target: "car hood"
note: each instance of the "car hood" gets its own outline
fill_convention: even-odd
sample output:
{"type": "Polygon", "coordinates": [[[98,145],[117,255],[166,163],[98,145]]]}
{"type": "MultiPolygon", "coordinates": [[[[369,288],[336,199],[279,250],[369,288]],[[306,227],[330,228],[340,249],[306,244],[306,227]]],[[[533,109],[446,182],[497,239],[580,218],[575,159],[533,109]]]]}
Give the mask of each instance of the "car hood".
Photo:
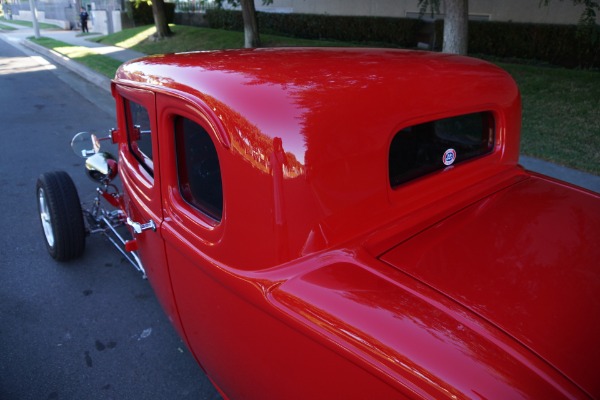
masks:
{"type": "Polygon", "coordinates": [[[466,307],[498,327],[555,368],[595,399],[600,397],[600,382],[598,375],[600,362],[600,196],[540,177],[535,176],[498,192],[469,206],[384,253],[380,259],[410,275],[466,307]]]}

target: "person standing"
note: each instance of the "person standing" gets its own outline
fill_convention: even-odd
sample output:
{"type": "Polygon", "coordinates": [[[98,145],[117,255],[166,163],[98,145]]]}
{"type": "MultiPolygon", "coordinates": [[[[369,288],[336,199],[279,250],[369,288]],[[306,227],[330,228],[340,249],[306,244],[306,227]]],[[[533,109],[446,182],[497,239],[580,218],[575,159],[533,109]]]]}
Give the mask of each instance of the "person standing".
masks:
{"type": "Polygon", "coordinates": [[[80,15],[81,28],[83,33],[89,33],[88,27],[87,24],[89,16],[89,15],[84,7],[82,5],[80,15]]]}

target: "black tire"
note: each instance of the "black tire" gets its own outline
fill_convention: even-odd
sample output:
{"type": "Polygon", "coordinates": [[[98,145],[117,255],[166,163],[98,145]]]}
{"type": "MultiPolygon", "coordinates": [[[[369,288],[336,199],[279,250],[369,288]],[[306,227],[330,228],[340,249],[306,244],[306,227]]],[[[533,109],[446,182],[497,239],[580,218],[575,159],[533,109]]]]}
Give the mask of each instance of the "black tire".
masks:
{"type": "Polygon", "coordinates": [[[58,261],[68,261],[79,257],[83,254],[85,247],[85,226],[79,197],[75,186],[69,175],[63,171],[43,173],[38,179],[36,186],[37,203],[46,246],[50,255],[58,261]]]}

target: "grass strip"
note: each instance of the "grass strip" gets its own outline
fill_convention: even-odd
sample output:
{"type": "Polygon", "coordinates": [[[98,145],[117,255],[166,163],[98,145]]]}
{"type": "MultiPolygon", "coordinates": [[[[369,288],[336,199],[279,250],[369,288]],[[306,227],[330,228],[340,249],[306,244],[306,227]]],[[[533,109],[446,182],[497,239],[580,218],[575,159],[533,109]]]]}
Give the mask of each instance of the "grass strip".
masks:
{"type": "Polygon", "coordinates": [[[37,39],[33,37],[27,38],[32,42],[52,50],[82,64],[91,69],[109,78],[114,77],[116,70],[122,63],[122,62],[106,56],[100,55],[95,53],[87,47],[72,45],[51,38],[43,37],[37,39]]]}
{"type": "MultiPolygon", "coordinates": [[[[0,17],[0,21],[4,21],[4,22],[16,25],[33,28],[33,24],[31,21],[13,20],[15,19],[9,20],[4,17],[0,17]]],[[[38,27],[41,29],[62,29],[58,26],[53,24],[44,23],[42,22],[38,22],[38,27]]]]}
{"type": "Polygon", "coordinates": [[[521,152],[526,155],[539,158],[559,164],[600,175],[600,72],[531,66],[527,65],[498,63],[499,65],[510,73],[516,81],[521,92],[523,106],[521,152]]]}
{"type": "Polygon", "coordinates": [[[0,23],[0,30],[10,31],[14,30],[18,29],[11,26],[3,24],[0,23]]]}
{"type": "MultiPolygon", "coordinates": [[[[141,52],[147,54],[158,54],[205,50],[215,50],[240,48],[244,46],[244,33],[240,32],[217,29],[203,28],[179,25],[170,25],[173,36],[163,40],[152,40],[156,31],[154,25],[147,25],[126,30],[106,36],[98,37],[89,40],[99,43],[121,47],[141,52]]],[[[332,41],[312,40],[293,38],[273,35],[261,34],[261,39],[264,47],[299,46],[352,46],[353,43],[332,41]]]]}

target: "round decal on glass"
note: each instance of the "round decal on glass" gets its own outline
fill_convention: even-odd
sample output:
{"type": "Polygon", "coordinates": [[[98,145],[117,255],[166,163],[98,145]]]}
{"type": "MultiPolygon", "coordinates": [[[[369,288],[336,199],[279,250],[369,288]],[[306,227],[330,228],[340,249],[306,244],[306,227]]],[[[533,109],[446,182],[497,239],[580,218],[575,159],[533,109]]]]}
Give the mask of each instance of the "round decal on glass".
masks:
{"type": "Polygon", "coordinates": [[[453,164],[456,159],[456,152],[454,149],[450,148],[451,149],[446,150],[444,154],[443,155],[443,160],[444,165],[448,166],[453,164]]]}

